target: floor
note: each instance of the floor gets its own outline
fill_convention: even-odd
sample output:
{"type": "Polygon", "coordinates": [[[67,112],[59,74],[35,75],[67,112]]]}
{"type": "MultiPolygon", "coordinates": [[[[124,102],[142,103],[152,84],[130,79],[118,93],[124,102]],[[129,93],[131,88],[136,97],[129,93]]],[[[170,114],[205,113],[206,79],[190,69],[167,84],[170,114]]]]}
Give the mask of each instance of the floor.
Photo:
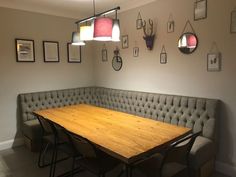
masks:
{"type": "MultiPolygon", "coordinates": [[[[33,153],[28,150],[23,146],[21,147],[17,147],[17,148],[0,151],[0,177],[47,177],[48,175],[48,168],[38,168],[37,163],[38,155],[37,153],[33,153]]],[[[66,162],[62,162],[57,169],[58,174],[70,169],[69,165],[70,164],[67,160],[67,164],[66,162]]],[[[120,172],[120,168],[119,167],[106,175],[108,176],[106,177],[116,177],[119,172],[120,172]]],[[[77,175],[74,176],[76,177],[94,177],[94,175],[87,172],[82,172],[77,175]]],[[[228,177],[218,173],[214,173],[212,177],[228,177]]],[[[134,176],[137,177],[139,176],[134,176]]]]}

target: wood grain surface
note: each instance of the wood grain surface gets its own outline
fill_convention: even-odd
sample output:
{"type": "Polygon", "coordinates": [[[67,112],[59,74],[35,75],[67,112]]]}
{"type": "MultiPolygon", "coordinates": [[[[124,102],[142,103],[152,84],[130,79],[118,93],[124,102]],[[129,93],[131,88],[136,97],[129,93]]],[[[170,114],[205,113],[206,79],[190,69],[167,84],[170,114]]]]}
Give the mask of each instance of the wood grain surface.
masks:
{"type": "Polygon", "coordinates": [[[82,104],[78,105],[35,111],[34,113],[52,121],[60,125],[66,129],[74,133],[86,138],[114,157],[118,158],[126,163],[131,163],[141,157],[155,150],[155,151],[189,133],[190,129],[169,124],[125,113],[89,105],[82,104]]]}

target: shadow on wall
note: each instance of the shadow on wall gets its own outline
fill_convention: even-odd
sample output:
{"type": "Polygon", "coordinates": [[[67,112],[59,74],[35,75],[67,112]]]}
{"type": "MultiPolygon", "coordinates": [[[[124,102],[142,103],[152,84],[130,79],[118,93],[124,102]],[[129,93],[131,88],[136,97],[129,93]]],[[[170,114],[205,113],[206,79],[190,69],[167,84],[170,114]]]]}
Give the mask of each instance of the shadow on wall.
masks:
{"type": "Polygon", "coordinates": [[[23,118],[21,116],[21,112],[19,104],[20,100],[20,98],[18,94],[17,98],[16,102],[17,101],[16,117],[16,134],[14,138],[13,147],[21,145],[23,142],[23,137],[21,129],[22,127],[23,122],[23,118]]]}
{"type": "Polygon", "coordinates": [[[222,162],[230,163],[230,165],[233,165],[233,159],[234,151],[235,147],[232,147],[235,145],[231,142],[233,142],[233,138],[230,132],[229,127],[230,123],[229,118],[234,116],[228,114],[232,112],[232,110],[231,112],[228,105],[227,107],[227,104],[223,102],[221,102],[218,124],[217,125],[217,139],[218,152],[227,152],[227,154],[221,154],[217,153],[217,160],[224,161],[222,162]]]}

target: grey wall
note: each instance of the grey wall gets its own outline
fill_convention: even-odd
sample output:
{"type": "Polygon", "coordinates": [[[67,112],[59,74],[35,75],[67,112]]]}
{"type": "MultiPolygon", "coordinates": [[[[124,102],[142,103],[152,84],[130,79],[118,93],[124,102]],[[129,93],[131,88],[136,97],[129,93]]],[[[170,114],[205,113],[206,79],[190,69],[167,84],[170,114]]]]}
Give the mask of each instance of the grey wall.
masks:
{"type": "Polygon", "coordinates": [[[91,45],[88,45],[82,49],[82,63],[80,64],[67,62],[67,52],[66,43],[70,41],[71,33],[77,27],[73,24],[75,20],[71,19],[26,12],[22,11],[12,10],[4,8],[0,8],[0,78],[0,128],[0,142],[2,142],[13,139],[16,135],[17,128],[16,105],[16,98],[19,93],[40,91],[58,89],[70,88],[82,86],[90,86],[94,84],[93,75],[93,65],[91,53],[91,45]],[[15,38],[20,38],[33,39],[35,43],[35,51],[36,63],[24,63],[16,62],[15,45],[15,38]],[[43,53],[42,40],[54,40],[59,42],[60,50],[60,63],[44,63],[43,58],[43,53]]]}
{"type": "MultiPolygon", "coordinates": [[[[236,2],[232,0],[208,0],[208,15],[207,19],[197,21],[193,21],[193,3],[196,1],[182,0],[159,0],[154,3],[126,12],[120,14],[121,27],[122,34],[129,36],[129,49],[121,49],[121,44],[106,43],[108,50],[109,62],[101,62],[101,54],[102,45],[97,43],[96,53],[97,52],[95,79],[96,85],[101,86],[115,88],[156,92],[159,93],[176,94],[192,96],[215,98],[222,100],[221,116],[219,122],[219,152],[217,158],[218,161],[228,164],[223,166],[220,162],[217,167],[231,170],[230,174],[236,173],[236,141],[235,137],[236,131],[235,127],[236,123],[236,96],[235,92],[236,88],[235,76],[236,60],[236,52],[235,48],[236,44],[236,34],[230,34],[230,13],[236,5],[236,2]],[[185,23],[189,18],[199,39],[199,46],[195,53],[188,55],[181,54],[177,47],[177,41],[183,30],[185,23]],[[150,18],[154,20],[156,25],[156,38],[154,48],[151,52],[147,50],[144,43],[142,30],[136,30],[135,24],[139,10],[144,20],[150,18]],[[212,44],[215,40],[218,49],[222,54],[222,72],[207,72],[207,60],[206,55],[210,52],[212,44]],[[111,62],[113,55],[113,51],[116,45],[120,47],[123,64],[121,71],[117,72],[112,69],[111,62]],[[159,61],[159,56],[161,51],[162,45],[165,45],[168,57],[168,63],[162,66],[159,61]],[[171,12],[175,23],[175,33],[167,33],[167,22],[171,12]],[[140,50],[140,55],[137,59],[133,57],[133,47],[138,46],[140,50]]],[[[214,48],[213,51],[218,51],[214,48]]]]}

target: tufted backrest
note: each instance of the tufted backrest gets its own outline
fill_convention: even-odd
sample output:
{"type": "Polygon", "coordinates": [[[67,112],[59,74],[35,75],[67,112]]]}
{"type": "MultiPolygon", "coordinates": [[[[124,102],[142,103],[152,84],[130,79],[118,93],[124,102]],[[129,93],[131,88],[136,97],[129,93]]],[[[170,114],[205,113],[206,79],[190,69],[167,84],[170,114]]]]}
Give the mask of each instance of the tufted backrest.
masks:
{"type": "Polygon", "coordinates": [[[202,131],[204,136],[213,140],[215,136],[216,120],[219,100],[202,98],[196,98],[183,96],[169,95],[131,91],[97,87],[84,87],[86,88],[81,88],[61,90],[43,92],[20,94],[20,102],[23,121],[34,119],[33,111],[43,109],[78,104],[83,103],[90,104],[136,115],[157,120],[160,121],[190,128],[195,132],[202,131]]]}

